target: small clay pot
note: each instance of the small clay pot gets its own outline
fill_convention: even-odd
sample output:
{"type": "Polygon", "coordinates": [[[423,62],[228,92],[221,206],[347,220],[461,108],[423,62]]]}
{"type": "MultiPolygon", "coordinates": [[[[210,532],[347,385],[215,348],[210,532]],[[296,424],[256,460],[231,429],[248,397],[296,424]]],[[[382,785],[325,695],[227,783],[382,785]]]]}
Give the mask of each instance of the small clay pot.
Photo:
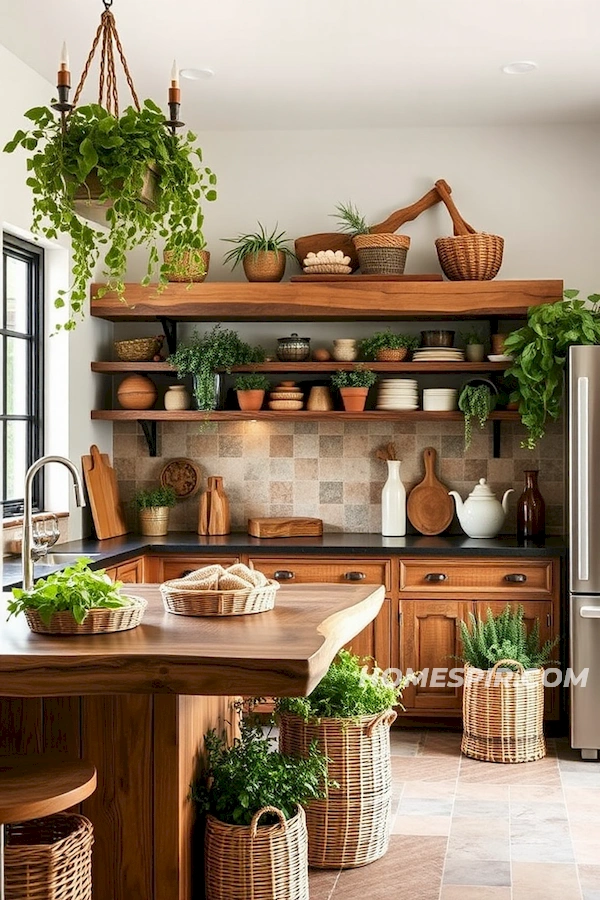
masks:
{"type": "Polygon", "coordinates": [[[503,333],[491,334],[492,352],[493,355],[504,355],[505,351],[504,346],[505,341],[509,334],[503,333]]]}
{"type": "Polygon", "coordinates": [[[238,403],[241,411],[257,411],[261,409],[264,400],[265,392],[264,390],[248,390],[240,391],[236,391],[238,403]]]}
{"type": "Polygon", "coordinates": [[[279,282],[283,277],[286,265],[286,255],[282,252],[270,251],[262,250],[255,254],[251,253],[245,256],[242,261],[243,268],[248,281],[253,282],[279,282]]]}
{"type": "Polygon", "coordinates": [[[157,390],[155,384],[149,377],[142,375],[131,375],[123,379],[118,388],[117,393],[117,399],[122,408],[127,409],[137,409],[141,410],[153,408],[157,398],[157,390]]]}
{"type": "Polygon", "coordinates": [[[340,388],[340,393],[345,411],[350,412],[359,412],[364,411],[369,389],[358,387],[347,387],[345,388],[340,388]]]}
{"type": "Polygon", "coordinates": [[[483,344],[467,344],[465,348],[465,357],[467,361],[475,363],[483,362],[485,357],[485,348],[483,344]]]}

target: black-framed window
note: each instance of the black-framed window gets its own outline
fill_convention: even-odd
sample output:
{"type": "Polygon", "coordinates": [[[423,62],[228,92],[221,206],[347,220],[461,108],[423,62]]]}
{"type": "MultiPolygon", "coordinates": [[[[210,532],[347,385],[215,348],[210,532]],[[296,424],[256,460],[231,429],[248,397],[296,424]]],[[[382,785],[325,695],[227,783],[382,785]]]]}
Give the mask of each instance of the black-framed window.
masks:
{"type": "MultiPolygon", "coordinates": [[[[2,342],[2,389],[0,401],[0,438],[2,450],[2,500],[4,517],[22,514],[23,510],[25,473],[34,460],[43,454],[43,420],[44,400],[43,396],[44,336],[44,251],[40,246],[3,233],[3,294],[0,327],[0,338],[2,342]]],[[[35,509],[43,509],[43,486],[41,473],[35,479],[33,500],[35,509]]]]}

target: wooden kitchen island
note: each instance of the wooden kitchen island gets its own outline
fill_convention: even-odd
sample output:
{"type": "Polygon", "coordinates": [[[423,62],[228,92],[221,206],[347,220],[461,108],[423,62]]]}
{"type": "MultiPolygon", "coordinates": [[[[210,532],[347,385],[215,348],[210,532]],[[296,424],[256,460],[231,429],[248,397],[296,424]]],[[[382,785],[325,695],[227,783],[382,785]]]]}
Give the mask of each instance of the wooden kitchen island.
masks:
{"type": "Polygon", "coordinates": [[[134,630],[112,635],[49,637],[31,634],[22,616],[7,622],[4,604],[0,614],[0,754],[58,753],[89,759],[98,769],[98,789],[81,807],[94,824],[94,900],[193,900],[193,874],[201,860],[201,846],[194,832],[193,806],[188,800],[189,785],[199,767],[203,734],[210,727],[227,728],[232,696],[307,695],[320,680],[338,651],[376,617],[384,600],[384,586],[311,584],[281,587],[274,611],[256,615],[216,619],[179,617],[165,613],[156,585],[137,585],[130,592],[147,598],[148,608],[142,625],[134,630]]]}

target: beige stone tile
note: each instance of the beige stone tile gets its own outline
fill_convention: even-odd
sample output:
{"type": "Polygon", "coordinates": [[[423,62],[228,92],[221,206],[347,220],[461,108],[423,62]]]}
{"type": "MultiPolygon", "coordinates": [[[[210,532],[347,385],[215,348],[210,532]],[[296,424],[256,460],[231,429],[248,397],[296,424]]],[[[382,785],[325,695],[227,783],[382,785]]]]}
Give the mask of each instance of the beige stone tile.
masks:
{"type": "Polygon", "coordinates": [[[344,424],[342,421],[328,420],[323,420],[318,423],[318,430],[320,435],[340,435],[344,433],[344,424]]]}
{"type": "Polygon", "coordinates": [[[294,447],[294,457],[311,458],[317,459],[319,455],[319,445],[318,434],[299,434],[297,433],[293,435],[294,447]]]}
{"type": "Polygon", "coordinates": [[[599,864],[583,865],[578,866],[578,870],[581,886],[584,893],[584,897],[586,897],[586,892],[592,892],[594,891],[600,893],[600,860],[599,864]]]}
{"type": "Polygon", "coordinates": [[[532,785],[520,784],[508,786],[511,802],[536,804],[543,803],[564,803],[564,797],[562,788],[558,786],[553,788],[532,785]]]}
{"type": "Polygon", "coordinates": [[[442,836],[448,836],[450,832],[451,816],[428,816],[406,815],[398,813],[392,825],[392,834],[413,835],[442,836]]]}
{"type": "MultiPolygon", "coordinates": [[[[281,481],[283,482],[272,481],[270,484],[270,502],[273,504],[293,504],[293,482],[281,481]]],[[[273,515],[279,515],[279,513],[273,513],[273,515]]]]}
{"type": "Polygon", "coordinates": [[[447,841],[446,837],[425,836],[391,835],[389,852],[381,859],[365,867],[341,871],[332,900],[363,900],[367,897],[375,900],[439,900],[445,849],[447,841]],[[397,862],[401,858],[401,865],[397,862]]]}
{"type": "Polygon", "coordinates": [[[314,510],[319,503],[319,483],[316,481],[294,480],[293,484],[294,502],[294,506],[302,505],[309,506],[314,510]]]}
{"type": "Polygon", "coordinates": [[[322,519],[324,523],[324,530],[329,531],[338,531],[342,530],[344,519],[344,511],[342,503],[336,504],[320,503],[317,509],[316,516],[322,519]]]}
{"type": "Polygon", "coordinates": [[[513,765],[506,765],[484,762],[463,757],[460,772],[460,781],[464,783],[515,784],[522,784],[544,786],[555,788],[560,786],[560,776],[556,759],[549,757],[536,762],[513,765]]]}
{"type": "Polygon", "coordinates": [[[270,457],[292,457],[294,454],[294,436],[290,435],[271,435],[269,442],[269,453],[270,457]]]}
{"type": "Polygon", "coordinates": [[[581,900],[581,893],[577,873],[576,866],[572,864],[553,864],[529,862],[513,862],[512,867],[513,889],[513,900],[581,900]]]}
{"type": "Polygon", "coordinates": [[[294,478],[302,481],[313,480],[316,482],[318,478],[318,460],[315,458],[295,458],[294,463],[294,478]]]}
{"type": "Polygon", "coordinates": [[[489,860],[508,861],[510,857],[509,825],[507,819],[503,818],[481,817],[482,818],[459,817],[452,819],[452,823],[448,847],[448,859],[476,861],[489,860]]]}
{"type": "Polygon", "coordinates": [[[450,778],[446,780],[430,781],[408,781],[404,783],[403,798],[440,799],[450,799],[454,797],[457,789],[457,783],[455,779],[450,778]]]}
{"type": "Polygon", "coordinates": [[[340,873],[336,870],[325,870],[311,869],[309,872],[309,880],[310,900],[330,900],[340,873]]]}
{"type": "Polygon", "coordinates": [[[271,458],[268,465],[269,477],[271,481],[292,481],[294,477],[294,460],[291,458],[271,458]]]}
{"type": "Polygon", "coordinates": [[[393,757],[392,762],[392,770],[393,778],[400,781],[417,781],[428,782],[448,781],[456,778],[458,774],[459,760],[447,758],[429,757],[421,757],[409,758],[393,757]]]}
{"type": "Polygon", "coordinates": [[[369,484],[365,482],[345,482],[343,489],[343,500],[344,504],[362,504],[363,506],[369,504],[370,496],[369,484]]]}
{"type": "Polygon", "coordinates": [[[218,434],[202,434],[192,433],[187,435],[187,453],[193,458],[218,457],[218,434]]]}
{"type": "Polygon", "coordinates": [[[439,900],[511,900],[511,891],[510,887],[485,886],[477,885],[455,885],[443,884],[439,900]]]}
{"type": "Polygon", "coordinates": [[[339,481],[341,477],[341,468],[340,459],[330,458],[321,458],[319,460],[319,481],[339,481]]]}
{"type": "Polygon", "coordinates": [[[509,793],[510,789],[509,785],[498,784],[478,783],[472,784],[459,781],[456,791],[456,799],[467,800],[477,800],[495,802],[505,802],[509,800],[509,793]]]}

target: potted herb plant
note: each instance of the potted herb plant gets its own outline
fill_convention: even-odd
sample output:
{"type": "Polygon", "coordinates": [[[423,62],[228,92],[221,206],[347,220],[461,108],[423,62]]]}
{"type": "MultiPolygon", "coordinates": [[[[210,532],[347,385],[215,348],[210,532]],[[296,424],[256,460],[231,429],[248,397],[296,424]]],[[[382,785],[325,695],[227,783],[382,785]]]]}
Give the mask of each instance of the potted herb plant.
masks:
{"type": "Polygon", "coordinates": [[[203,159],[194,134],[174,135],[165,127],[163,111],[150,100],[145,100],[140,110],[129,107],[117,118],[95,103],[76,107],[69,116],[65,128],[52,110],[46,107],[35,107],[24,114],[33,125],[30,131],[19,130],[3,149],[10,153],[20,146],[30,153],[27,182],[33,193],[33,231],[53,241],[61,233],[70,236],[72,255],[72,280],[69,292],[61,291],[54,303],[58,308],[68,305],[70,315],[64,327],[71,330],[83,313],[89,286],[98,262],[102,259],[106,288],[123,296],[128,252],[140,245],[148,248],[146,284],[156,271],[161,282],[166,282],[166,271],[158,266],[157,240],[164,240],[176,266],[188,250],[203,247],[201,201],[216,199],[215,176],[211,169],[196,165],[203,159]],[[97,219],[99,211],[108,228],[96,229],[81,217],[97,219]]]}
{"type": "Polygon", "coordinates": [[[465,345],[465,356],[467,361],[475,363],[483,362],[485,358],[485,342],[483,332],[476,329],[474,329],[460,335],[465,345]]]}
{"type": "Polygon", "coordinates": [[[222,328],[218,323],[209,331],[202,335],[195,331],[189,341],[180,345],[168,360],[177,370],[179,379],[189,375],[193,375],[193,390],[196,407],[201,410],[210,410],[218,408],[221,401],[222,385],[222,376],[218,370],[229,372],[233,366],[260,362],[264,361],[264,352],[262,348],[252,346],[241,340],[236,331],[222,328]]]}
{"type": "Polygon", "coordinates": [[[399,362],[406,358],[407,354],[419,346],[419,339],[409,335],[392,333],[389,329],[377,332],[360,342],[360,350],[361,356],[368,360],[389,361],[399,362]]]}
{"type": "Polygon", "coordinates": [[[177,494],[171,486],[160,486],[151,490],[143,489],[138,490],[134,496],[133,501],[138,510],[139,516],[140,531],[142,535],[156,536],[168,534],[169,509],[175,506],[177,501],[177,494]]]}
{"type": "Polygon", "coordinates": [[[315,744],[327,755],[329,776],[337,785],[336,789],[328,790],[325,797],[311,801],[306,810],[309,839],[309,864],[316,867],[331,868],[347,868],[368,864],[386,853],[389,839],[389,816],[391,800],[391,771],[389,729],[396,717],[393,707],[399,704],[401,692],[409,680],[405,678],[397,685],[375,665],[369,674],[367,667],[373,660],[362,660],[348,651],[341,650],[322,680],[308,697],[278,698],[276,708],[280,722],[280,747],[282,752],[297,756],[309,757],[315,744]]]}
{"type": "Polygon", "coordinates": [[[483,429],[490,415],[497,403],[498,392],[493,382],[486,379],[475,379],[463,386],[458,398],[458,407],[464,414],[464,439],[465,451],[470,447],[472,439],[472,419],[476,419],[481,429],[483,429]]]}
{"type": "Polygon", "coordinates": [[[334,372],[331,378],[332,386],[339,390],[345,410],[349,412],[360,412],[364,410],[369,389],[377,381],[377,375],[371,370],[359,364],[349,371],[341,370],[334,372]]]}
{"type": "Polygon", "coordinates": [[[370,228],[365,218],[351,202],[344,204],[338,204],[335,216],[338,220],[343,231],[351,236],[357,253],[362,274],[403,274],[408,250],[410,245],[410,237],[406,235],[399,235],[392,233],[371,233],[370,228]]]}
{"type": "Polygon", "coordinates": [[[193,785],[191,794],[199,812],[206,815],[205,846],[206,900],[231,900],[235,898],[266,900],[283,897],[302,900],[308,896],[307,830],[303,804],[323,796],[327,782],[327,760],[314,744],[305,757],[288,755],[276,749],[276,742],[252,716],[243,715],[244,705],[240,702],[233,705],[238,713],[239,736],[229,745],[225,734],[209,731],[204,737],[207,759],[205,771],[193,785]]]}
{"type": "Polygon", "coordinates": [[[550,662],[550,655],[559,638],[541,645],[538,619],[528,634],[524,621],[524,610],[522,606],[514,608],[508,604],[497,616],[488,608],[486,621],[469,613],[469,624],[460,622],[465,668],[462,752],[473,758],[494,762],[525,762],[542,758],[546,752],[543,730],[544,692],[544,666],[550,662]]]}
{"type": "Polygon", "coordinates": [[[236,390],[238,403],[241,410],[254,411],[261,409],[264,399],[265,393],[270,387],[270,381],[265,375],[254,373],[244,375],[240,375],[235,379],[234,388],[236,390]]]}
{"type": "Polygon", "coordinates": [[[269,235],[263,225],[259,222],[259,230],[253,233],[241,234],[234,238],[222,240],[236,245],[224,256],[224,263],[233,263],[232,270],[241,262],[248,282],[279,282],[283,277],[285,270],[287,258],[295,259],[295,255],[287,245],[289,241],[284,231],[277,232],[277,225],[269,235]]]}
{"type": "Polygon", "coordinates": [[[527,430],[527,436],[522,445],[532,450],[544,435],[547,421],[557,419],[562,411],[563,381],[569,346],[576,344],[600,344],[600,316],[598,308],[600,294],[593,294],[588,297],[588,304],[578,298],[579,290],[565,290],[564,301],[529,308],[527,325],[505,337],[504,352],[513,357],[513,362],[506,374],[516,380],[517,385],[510,398],[517,402],[522,422],[527,430]]]}

